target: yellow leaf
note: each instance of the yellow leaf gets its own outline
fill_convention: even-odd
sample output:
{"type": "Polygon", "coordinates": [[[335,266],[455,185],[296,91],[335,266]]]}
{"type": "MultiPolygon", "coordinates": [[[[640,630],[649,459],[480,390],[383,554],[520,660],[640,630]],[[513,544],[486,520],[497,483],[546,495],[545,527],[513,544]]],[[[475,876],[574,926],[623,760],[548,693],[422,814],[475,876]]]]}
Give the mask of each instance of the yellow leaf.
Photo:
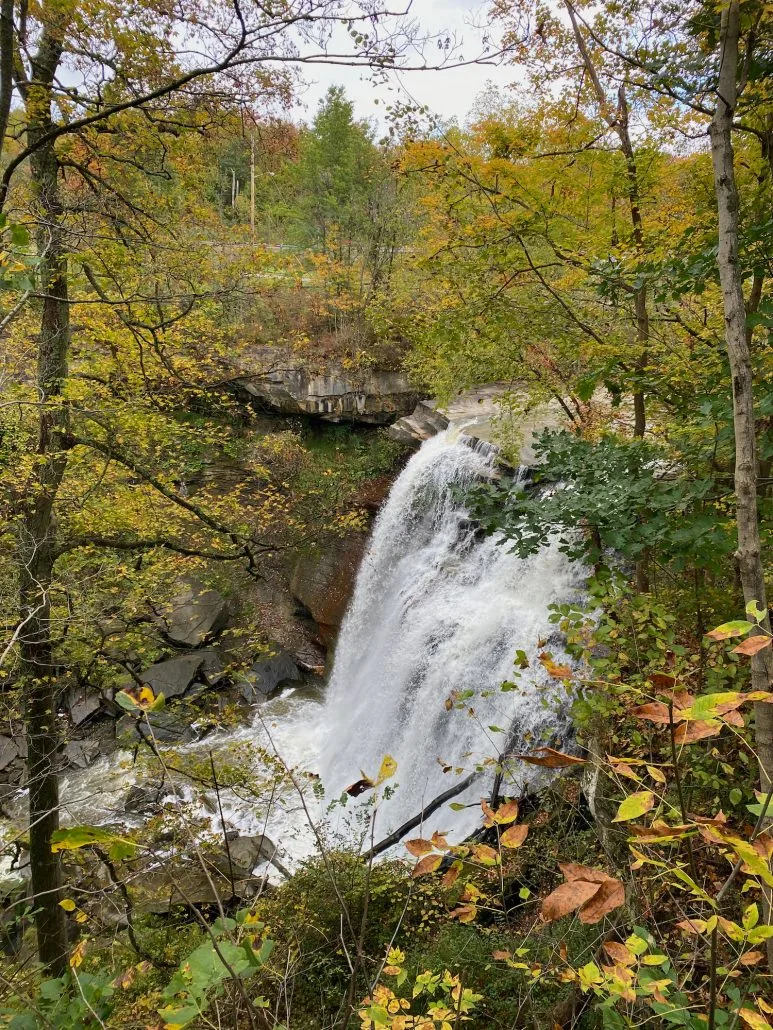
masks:
{"type": "Polygon", "coordinates": [[[385,780],[391,778],[397,772],[397,762],[391,755],[385,755],[382,761],[376,781],[376,784],[379,784],[385,780]]]}
{"type": "Polygon", "coordinates": [[[59,906],[67,912],[72,912],[77,908],[76,904],[73,900],[69,898],[65,898],[59,902],[59,906]]]}
{"type": "Polygon", "coordinates": [[[660,769],[653,766],[647,765],[647,771],[652,779],[659,783],[664,784],[666,783],[666,778],[660,769]]]}
{"type": "Polygon", "coordinates": [[[738,1010],[738,1014],[745,1023],[754,1030],[770,1030],[771,1025],[758,1011],[746,1008],[738,1010]]]}
{"type": "Polygon", "coordinates": [[[654,794],[650,791],[639,791],[631,794],[622,801],[618,809],[617,816],[611,821],[616,822],[622,822],[637,818],[649,811],[654,807],[655,799],[654,794]]]}

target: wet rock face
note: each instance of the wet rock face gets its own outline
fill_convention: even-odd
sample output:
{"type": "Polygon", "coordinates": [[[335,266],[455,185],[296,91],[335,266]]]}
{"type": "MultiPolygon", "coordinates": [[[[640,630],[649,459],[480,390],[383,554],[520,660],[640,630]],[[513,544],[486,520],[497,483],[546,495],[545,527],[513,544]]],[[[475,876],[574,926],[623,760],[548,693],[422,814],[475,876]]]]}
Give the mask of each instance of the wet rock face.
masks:
{"type": "Polygon", "coordinates": [[[325,646],[333,645],[353,591],[357,575],[367,544],[367,534],[358,533],[329,541],[320,552],[301,557],[297,562],[291,582],[292,594],[310,614],[316,624],[320,639],[325,646]]]}
{"type": "Polygon", "coordinates": [[[263,656],[259,656],[248,671],[235,685],[235,689],[241,698],[251,704],[267,699],[281,688],[304,680],[295,659],[290,653],[277,647],[263,656]]]}
{"type": "Polygon", "coordinates": [[[276,366],[255,377],[246,376],[236,383],[239,388],[274,411],[287,415],[305,414],[334,422],[346,421],[369,424],[387,424],[412,411],[420,395],[403,374],[395,371],[374,369],[348,370],[339,365],[321,374],[308,369],[292,356],[284,359],[276,358],[276,366]]]}

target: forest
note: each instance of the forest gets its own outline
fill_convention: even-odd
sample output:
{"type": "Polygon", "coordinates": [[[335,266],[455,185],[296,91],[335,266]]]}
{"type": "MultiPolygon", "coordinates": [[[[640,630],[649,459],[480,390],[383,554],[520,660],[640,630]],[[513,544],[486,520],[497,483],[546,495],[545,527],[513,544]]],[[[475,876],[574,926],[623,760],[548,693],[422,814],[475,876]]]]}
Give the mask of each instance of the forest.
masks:
{"type": "Polygon", "coordinates": [[[13,1030],[582,1030],[762,1030],[773,1027],[773,636],[769,606],[773,489],[773,9],[768,0],[507,0],[461,5],[470,18],[468,39],[424,27],[425,5],[397,11],[374,0],[86,0],[0,0],[0,1026],[13,1030]],[[498,73],[452,117],[385,85],[484,66],[498,73]],[[304,110],[298,105],[320,65],[340,78],[304,110]]]}

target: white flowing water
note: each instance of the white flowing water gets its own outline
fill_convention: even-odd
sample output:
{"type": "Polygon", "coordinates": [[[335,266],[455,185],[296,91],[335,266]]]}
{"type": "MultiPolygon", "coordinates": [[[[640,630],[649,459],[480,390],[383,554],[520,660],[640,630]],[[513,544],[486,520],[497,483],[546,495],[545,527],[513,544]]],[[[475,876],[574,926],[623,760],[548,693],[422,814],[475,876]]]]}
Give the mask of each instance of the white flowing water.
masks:
{"type": "MultiPolygon", "coordinates": [[[[473,446],[452,428],[425,442],[397,480],[376,521],[338,644],[324,711],[326,744],[319,769],[328,794],[335,796],[363,772],[374,777],[385,753],[397,760],[394,795],[381,805],[377,836],[383,836],[422,811],[423,807],[477,767],[491,765],[504,750],[510,728],[522,745],[566,728],[566,693],[543,673],[537,657],[555,628],[549,621],[549,604],[568,600],[577,591],[581,571],[552,546],[525,561],[508,552],[498,537],[482,537],[470,521],[455,489],[492,474],[496,451],[488,445],[473,446]],[[517,648],[529,655],[530,667],[521,673],[517,690],[501,691],[502,682],[515,680],[514,659],[517,648]],[[461,710],[451,703],[469,691],[470,695],[461,710]]],[[[447,806],[431,819],[429,828],[452,828],[455,834],[467,832],[480,819],[480,810],[454,814],[447,806]]],[[[489,768],[465,793],[477,799],[489,792],[494,774],[489,768]]]]}
{"type": "MultiPolygon", "coordinates": [[[[399,476],[377,518],[337,646],[333,670],[323,703],[301,691],[291,691],[257,708],[253,725],[176,750],[175,768],[206,760],[208,751],[260,777],[269,751],[295,770],[305,798],[292,789],[279,796],[249,789],[227,789],[221,797],[226,823],[245,833],[265,832],[281,846],[283,861],[291,863],[319,846],[308,822],[311,818],[328,840],[345,838],[362,827],[371,791],[356,801],[330,806],[362,773],[375,778],[385,754],[397,760],[397,773],[381,791],[374,836],[378,841],[477,768],[479,775],[460,800],[470,806],[460,811],[444,806],[421,827],[421,833],[443,828],[458,840],[480,824],[479,799],[491,792],[494,764],[508,743],[524,748],[566,731],[567,698],[562,686],[545,674],[538,657],[546,647],[560,660],[560,644],[553,643],[549,606],[576,596],[583,573],[551,545],[529,559],[516,558],[497,537],[482,537],[470,521],[455,489],[492,474],[496,451],[489,445],[474,445],[452,428],[424,443],[399,476]],[[518,648],[526,652],[530,663],[517,679],[513,661],[518,648]],[[502,682],[515,680],[518,688],[502,692],[502,682]]],[[[129,752],[106,757],[85,772],[65,778],[61,792],[65,818],[72,822],[109,822],[120,816],[127,787],[139,777],[129,752]]],[[[518,762],[509,767],[508,793],[514,794],[539,771],[518,762]]],[[[203,815],[201,795],[179,775],[181,799],[203,815]]],[[[212,797],[205,799],[213,831],[219,829],[219,811],[212,797]]]]}

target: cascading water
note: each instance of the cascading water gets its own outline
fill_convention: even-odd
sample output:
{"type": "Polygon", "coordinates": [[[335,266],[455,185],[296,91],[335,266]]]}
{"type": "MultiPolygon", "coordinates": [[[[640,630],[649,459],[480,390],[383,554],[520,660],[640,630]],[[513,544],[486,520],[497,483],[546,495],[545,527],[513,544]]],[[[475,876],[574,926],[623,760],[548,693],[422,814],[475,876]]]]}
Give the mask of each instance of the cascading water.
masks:
{"type": "MultiPolygon", "coordinates": [[[[539,669],[537,644],[552,633],[548,605],[566,600],[577,588],[581,573],[553,546],[525,561],[508,552],[497,537],[480,537],[453,489],[492,473],[496,450],[488,445],[475,447],[449,429],[424,443],[399,477],[377,519],[338,644],[325,707],[326,744],[319,768],[328,796],[335,796],[364,771],[373,776],[385,754],[393,755],[398,765],[395,794],[380,808],[379,835],[392,831],[481,763],[501,755],[511,726],[523,742],[557,728],[560,692],[539,669]],[[502,693],[501,684],[514,678],[513,660],[519,647],[533,660],[515,690],[502,693]],[[460,710],[452,702],[469,690],[472,694],[460,710]]],[[[456,816],[455,832],[464,832],[480,815],[471,811],[467,818],[456,816]]],[[[477,798],[486,793],[482,780],[468,791],[477,798]]],[[[448,808],[437,818],[448,829],[448,808]]]]}
{"type": "MultiPolygon", "coordinates": [[[[208,738],[183,750],[193,754],[212,751],[241,766],[253,762],[258,779],[265,765],[249,751],[252,745],[275,751],[286,765],[300,772],[318,773],[325,795],[305,788],[303,804],[294,790],[271,797],[234,789],[219,798],[227,823],[245,833],[267,832],[281,847],[288,862],[314,851],[318,842],[308,826],[309,817],[339,839],[358,826],[370,794],[344,807],[328,807],[362,772],[374,777],[386,753],[397,759],[397,772],[379,805],[375,835],[378,841],[478,767],[484,769],[466,792],[470,807],[459,812],[443,808],[421,828],[424,833],[440,827],[460,839],[481,821],[477,800],[490,792],[493,776],[490,767],[510,742],[522,746],[565,728],[566,694],[538,663],[540,644],[552,635],[548,605],[570,599],[581,583],[582,571],[551,545],[527,560],[516,557],[495,537],[481,536],[453,489],[492,474],[496,452],[489,444],[477,445],[450,429],[425,442],[398,477],[376,521],[337,646],[333,669],[324,704],[307,698],[302,691],[289,692],[257,708],[253,726],[208,738]],[[515,688],[502,693],[501,683],[513,680],[515,650],[523,649],[530,659],[515,688]],[[453,703],[471,691],[461,708],[453,703]]],[[[129,754],[104,759],[85,773],[66,779],[62,792],[65,819],[103,823],[122,816],[123,796],[138,774],[129,754]]],[[[197,805],[194,791],[183,783],[177,792],[197,805]]],[[[520,790],[517,769],[508,793],[520,790]]],[[[214,798],[208,799],[209,812],[219,811],[214,798]]],[[[213,830],[219,832],[219,819],[212,817],[213,830]]]]}

